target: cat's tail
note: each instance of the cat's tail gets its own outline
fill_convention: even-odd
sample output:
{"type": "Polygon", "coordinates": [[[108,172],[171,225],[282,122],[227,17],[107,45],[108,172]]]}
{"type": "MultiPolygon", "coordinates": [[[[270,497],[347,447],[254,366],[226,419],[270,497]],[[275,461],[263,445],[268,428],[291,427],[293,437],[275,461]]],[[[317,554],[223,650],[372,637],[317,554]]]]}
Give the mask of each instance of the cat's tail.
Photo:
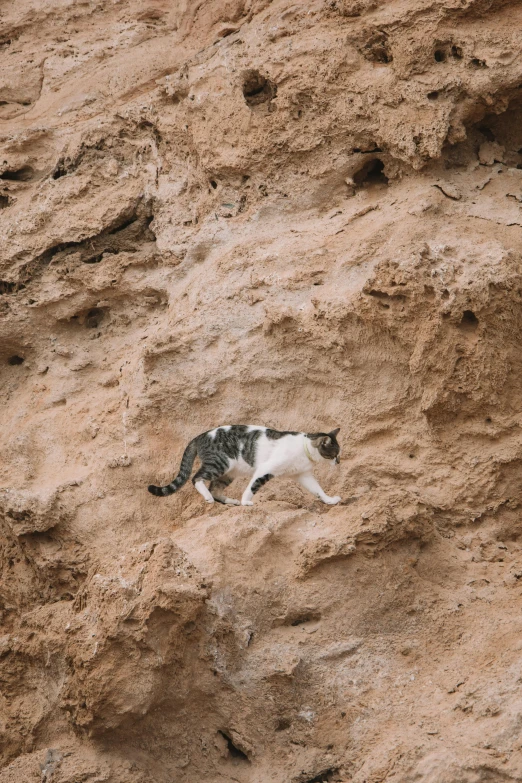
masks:
{"type": "Polygon", "coordinates": [[[197,453],[197,447],[196,438],[189,443],[184,452],[181,462],[179,472],[175,479],[168,485],[161,487],[150,485],[147,491],[156,496],[168,496],[178,491],[187,481],[190,476],[197,453]]]}

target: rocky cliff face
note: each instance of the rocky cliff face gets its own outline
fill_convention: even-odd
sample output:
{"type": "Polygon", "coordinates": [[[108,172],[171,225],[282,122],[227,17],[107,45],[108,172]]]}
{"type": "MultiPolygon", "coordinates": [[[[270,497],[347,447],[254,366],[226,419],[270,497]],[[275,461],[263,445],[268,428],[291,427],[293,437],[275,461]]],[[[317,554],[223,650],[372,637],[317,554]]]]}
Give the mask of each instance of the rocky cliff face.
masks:
{"type": "Polygon", "coordinates": [[[521,4],[515,0],[312,0],[306,3],[287,0],[148,0],[17,0],[0,10],[0,391],[2,403],[0,438],[0,667],[1,783],[196,783],[326,783],[503,783],[522,779],[521,541],[522,529],[522,115],[521,4]],[[308,431],[341,426],[342,467],[320,475],[326,490],[344,497],[341,506],[325,508],[290,482],[272,482],[258,494],[253,508],[208,507],[189,485],[167,500],[148,495],[146,485],[172,479],[187,441],[198,432],[225,423],[253,423],[308,431]]]}

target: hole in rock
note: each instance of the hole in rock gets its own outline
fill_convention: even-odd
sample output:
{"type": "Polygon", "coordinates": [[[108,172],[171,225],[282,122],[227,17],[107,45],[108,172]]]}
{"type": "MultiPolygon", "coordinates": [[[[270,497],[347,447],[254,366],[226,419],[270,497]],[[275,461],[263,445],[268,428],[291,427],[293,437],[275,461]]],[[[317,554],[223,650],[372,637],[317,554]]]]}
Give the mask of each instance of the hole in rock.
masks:
{"type": "Polygon", "coordinates": [[[338,768],[328,768],[311,778],[303,782],[305,783],[331,783],[337,779],[338,768]]]}
{"type": "Polygon", "coordinates": [[[54,181],[68,174],[68,171],[66,167],[63,159],[60,159],[56,165],[51,175],[54,181]]]}
{"type": "Polygon", "coordinates": [[[368,186],[380,184],[388,185],[388,178],[384,173],[384,163],[377,157],[366,162],[353,176],[356,186],[368,186]]]}
{"type": "Polygon", "coordinates": [[[16,355],[9,357],[9,358],[7,363],[12,366],[20,365],[24,363],[24,358],[17,355],[16,355]]]}
{"type": "Polygon", "coordinates": [[[113,227],[108,233],[112,235],[116,234],[124,230],[139,220],[134,212],[130,217],[121,223],[113,227]]]}
{"type": "Polygon", "coordinates": [[[85,321],[85,326],[88,328],[97,328],[103,319],[105,314],[103,310],[99,308],[94,308],[89,310],[86,316],[85,321]]]}
{"type": "Polygon", "coordinates": [[[452,45],[451,50],[451,55],[456,59],[462,59],[463,53],[462,48],[456,45],[452,45]]]}
{"type": "Polygon", "coordinates": [[[232,758],[251,763],[247,755],[233,743],[232,739],[223,731],[219,730],[218,733],[226,740],[229,753],[232,758]]]}
{"type": "Polygon", "coordinates": [[[460,324],[460,328],[470,331],[474,330],[478,327],[479,321],[473,311],[469,310],[464,310],[460,324]]]}
{"type": "Polygon", "coordinates": [[[218,41],[216,41],[216,43],[221,39],[222,39],[231,35],[238,31],[239,27],[234,27],[230,26],[232,27],[226,27],[219,31],[218,36],[218,41]]]}
{"type": "Polygon", "coordinates": [[[104,252],[101,252],[101,253],[91,256],[87,258],[83,259],[83,263],[90,264],[94,264],[98,263],[102,260],[104,252]]]}
{"type": "Polygon", "coordinates": [[[21,284],[7,281],[0,280],[0,295],[11,293],[15,293],[19,290],[23,289],[25,286],[21,284]]]}
{"type": "Polygon", "coordinates": [[[492,421],[491,417],[486,417],[485,421],[487,422],[485,423],[491,423],[492,421]]]}
{"type": "Polygon", "coordinates": [[[481,125],[477,127],[477,130],[485,137],[487,141],[494,142],[495,138],[494,134],[490,128],[485,125],[481,125]]]}
{"type": "Polygon", "coordinates": [[[473,58],[470,62],[470,66],[477,69],[483,68],[487,68],[488,67],[485,61],[481,59],[477,58],[473,58]]]}
{"type": "Polygon", "coordinates": [[[119,250],[112,248],[104,248],[101,252],[91,256],[82,259],[82,262],[88,264],[95,264],[100,262],[103,258],[105,254],[111,255],[117,255],[119,250]]]}
{"type": "Polygon", "coordinates": [[[392,52],[388,42],[387,35],[381,31],[375,31],[366,42],[362,49],[363,56],[368,60],[372,62],[387,64],[391,63],[393,60],[392,52]]]}
{"type": "Polygon", "coordinates": [[[277,95],[277,88],[276,84],[256,70],[251,69],[244,72],[243,76],[242,87],[243,95],[248,106],[252,107],[272,100],[277,95]]]}
{"type": "Polygon", "coordinates": [[[290,625],[294,627],[304,624],[308,623],[317,622],[321,619],[321,614],[318,612],[310,611],[306,611],[291,618],[290,625]]]}
{"type": "Polygon", "coordinates": [[[0,175],[0,179],[10,181],[29,181],[32,177],[34,173],[34,169],[30,166],[24,166],[19,169],[15,170],[11,170],[5,171],[0,175]]]}
{"type": "Polygon", "coordinates": [[[436,49],[434,53],[434,58],[436,62],[444,62],[446,59],[446,52],[442,49],[436,49]]]}
{"type": "Polygon", "coordinates": [[[432,91],[427,94],[427,98],[430,100],[437,100],[439,96],[439,92],[437,91],[432,91]]]}
{"type": "Polygon", "coordinates": [[[0,209],[2,209],[8,207],[10,202],[9,201],[9,197],[4,195],[0,195],[0,209]]]}
{"type": "Polygon", "coordinates": [[[289,729],[291,726],[291,721],[287,718],[283,718],[279,719],[275,727],[275,731],[279,732],[282,731],[289,729]]]}
{"type": "Polygon", "coordinates": [[[213,189],[216,189],[217,187],[218,186],[216,181],[214,180],[210,180],[210,184],[213,189]]]}

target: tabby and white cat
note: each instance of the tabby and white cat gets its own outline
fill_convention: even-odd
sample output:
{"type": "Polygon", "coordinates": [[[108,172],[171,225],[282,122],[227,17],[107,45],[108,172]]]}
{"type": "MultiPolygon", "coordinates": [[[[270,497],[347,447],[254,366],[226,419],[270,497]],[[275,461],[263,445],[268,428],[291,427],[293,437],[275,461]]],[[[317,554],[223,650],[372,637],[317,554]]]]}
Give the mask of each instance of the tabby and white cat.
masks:
{"type": "Polygon", "coordinates": [[[179,490],[189,478],[196,456],[200,458],[202,465],[192,478],[194,486],[207,502],[211,503],[215,500],[223,504],[240,505],[239,501],[225,497],[221,492],[238,476],[250,476],[250,481],[242,496],[241,505],[252,505],[253,495],[268,481],[276,476],[294,476],[301,486],[327,504],[332,505],[340,503],[340,496],[330,497],[325,493],[313,475],[312,470],[314,464],[327,460],[339,463],[340,446],[336,438],[340,427],[328,433],[307,433],[276,430],[264,427],[241,425],[230,425],[217,428],[199,435],[188,444],[183,455],[178,476],[168,485],[163,487],[149,486],[148,491],[157,496],[167,496],[179,490]],[[208,489],[204,481],[210,482],[208,489]]]}

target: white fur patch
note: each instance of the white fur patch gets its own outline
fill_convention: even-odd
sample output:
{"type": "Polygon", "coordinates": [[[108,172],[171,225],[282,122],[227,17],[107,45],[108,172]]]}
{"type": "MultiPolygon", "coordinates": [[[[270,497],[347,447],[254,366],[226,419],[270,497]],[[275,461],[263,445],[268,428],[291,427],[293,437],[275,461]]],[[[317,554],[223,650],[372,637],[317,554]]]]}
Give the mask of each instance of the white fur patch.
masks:
{"type": "Polygon", "coordinates": [[[214,502],[214,499],[210,492],[205,485],[203,480],[197,480],[194,485],[196,489],[203,497],[207,502],[212,503],[214,502]]]}
{"type": "Polygon", "coordinates": [[[208,436],[212,438],[214,440],[219,430],[229,431],[231,429],[232,425],[225,425],[214,429],[213,430],[208,432],[208,436]]]}

